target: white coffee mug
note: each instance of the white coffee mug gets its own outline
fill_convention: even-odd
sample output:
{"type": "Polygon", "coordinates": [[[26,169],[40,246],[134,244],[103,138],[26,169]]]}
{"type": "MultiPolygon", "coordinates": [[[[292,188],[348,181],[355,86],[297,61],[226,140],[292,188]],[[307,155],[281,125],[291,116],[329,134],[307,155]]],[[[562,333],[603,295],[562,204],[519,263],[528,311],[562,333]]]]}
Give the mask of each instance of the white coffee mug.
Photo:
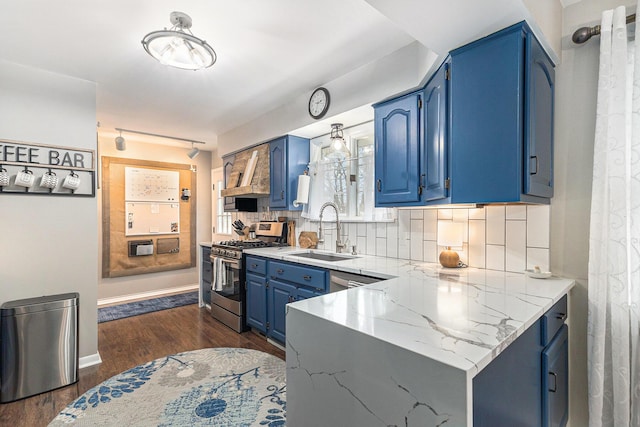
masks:
{"type": "Polygon", "coordinates": [[[3,168],[0,167],[0,187],[8,186],[10,181],[10,176],[7,170],[3,168]]]}
{"type": "Polygon", "coordinates": [[[54,172],[47,172],[41,176],[40,187],[46,188],[53,189],[57,186],[58,182],[58,178],[54,172]]]}
{"type": "Polygon", "coordinates": [[[16,176],[15,185],[18,186],[29,188],[33,186],[35,178],[32,171],[24,169],[26,170],[18,172],[16,176]]]}
{"type": "Polygon", "coordinates": [[[70,174],[66,176],[63,182],[62,187],[72,190],[77,190],[80,186],[80,179],[79,177],[76,173],[72,172],[70,174]]]}

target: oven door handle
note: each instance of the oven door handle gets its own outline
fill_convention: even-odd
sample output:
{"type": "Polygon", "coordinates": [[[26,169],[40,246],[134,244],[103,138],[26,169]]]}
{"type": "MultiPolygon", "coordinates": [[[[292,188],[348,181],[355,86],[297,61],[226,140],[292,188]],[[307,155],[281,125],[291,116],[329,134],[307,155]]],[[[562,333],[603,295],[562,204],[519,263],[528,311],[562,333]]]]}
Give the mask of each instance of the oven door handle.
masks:
{"type": "Polygon", "coordinates": [[[220,260],[224,263],[231,265],[236,269],[239,270],[241,266],[240,261],[241,260],[232,260],[223,258],[220,260]]]}

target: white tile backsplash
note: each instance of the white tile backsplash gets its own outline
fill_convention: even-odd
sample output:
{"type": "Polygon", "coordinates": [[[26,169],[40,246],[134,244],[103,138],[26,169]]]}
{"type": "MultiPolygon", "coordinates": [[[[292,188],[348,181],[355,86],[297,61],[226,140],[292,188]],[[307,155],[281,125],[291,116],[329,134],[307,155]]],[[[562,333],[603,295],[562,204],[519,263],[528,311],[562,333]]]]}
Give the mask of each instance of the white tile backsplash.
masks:
{"type": "Polygon", "coordinates": [[[549,271],[549,249],[537,248],[533,248],[529,247],[527,250],[527,269],[534,269],[537,265],[544,272],[549,271]]]}
{"type": "Polygon", "coordinates": [[[424,224],[423,228],[424,234],[423,236],[424,240],[435,241],[437,240],[437,232],[438,210],[433,209],[428,210],[424,210],[424,224]]]}
{"type": "Polygon", "coordinates": [[[435,241],[423,241],[423,261],[436,263],[440,261],[438,261],[439,255],[437,244],[435,241]]]}
{"type": "MultiPolygon", "coordinates": [[[[506,271],[520,272],[527,268],[538,266],[546,272],[549,268],[549,232],[550,210],[548,205],[490,205],[481,208],[399,209],[396,221],[387,223],[343,223],[342,234],[343,239],[356,247],[357,253],[403,259],[437,263],[441,248],[436,245],[438,220],[451,220],[465,224],[464,248],[458,252],[462,261],[472,267],[506,271]]],[[[318,223],[309,221],[296,212],[281,212],[280,214],[296,221],[297,234],[301,231],[318,231],[318,223]]],[[[327,223],[322,225],[325,231],[325,243],[318,248],[334,251],[335,247],[336,230],[334,224],[327,223]]],[[[247,223],[252,223],[262,219],[263,214],[236,213],[233,219],[240,219],[247,223]]]]}
{"type": "Polygon", "coordinates": [[[469,220],[469,260],[468,265],[472,267],[481,268],[485,268],[486,250],[486,241],[485,236],[486,224],[486,220],[469,220]]]}
{"type": "Polygon", "coordinates": [[[526,222],[521,220],[506,220],[506,241],[505,264],[505,271],[518,272],[523,272],[526,267],[526,222]]]}
{"type": "Polygon", "coordinates": [[[423,261],[423,227],[424,225],[422,216],[418,219],[411,219],[411,227],[410,250],[410,259],[414,260],[423,261]]]}
{"type": "Polygon", "coordinates": [[[486,247],[486,268],[492,270],[496,270],[505,271],[505,246],[501,245],[492,245],[488,244],[486,247]]]}
{"type": "Polygon", "coordinates": [[[486,243],[494,245],[504,245],[505,241],[505,206],[486,206],[486,243]]]}
{"type": "Polygon", "coordinates": [[[526,205],[507,205],[506,208],[506,220],[527,220],[526,213],[526,205]]]}
{"type": "Polygon", "coordinates": [[[549,248],[549,234],[550,210],[548,205],[531,205],[527,207],[527,246],[539,248],[549,248]]]}

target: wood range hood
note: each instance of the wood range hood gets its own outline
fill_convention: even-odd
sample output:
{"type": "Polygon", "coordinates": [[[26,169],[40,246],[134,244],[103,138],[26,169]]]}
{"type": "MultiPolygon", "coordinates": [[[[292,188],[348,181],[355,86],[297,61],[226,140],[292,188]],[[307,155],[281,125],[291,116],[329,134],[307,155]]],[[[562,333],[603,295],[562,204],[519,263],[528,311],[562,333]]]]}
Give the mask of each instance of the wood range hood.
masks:
{"type": "Polygon", "coordinates": [[[231,173],[229,177],[226,181],[227,188],[221,190],[222,197],[232,197],[255,198],[268,197],[270,193],[270,161],[269,144],[261,144],[261,145],[236,153],[231,173]],[[246,169],[254,152],[255,150],[257,160],[253,172],[246,169]],[[252,174],[249,184],[242,185],[243,179],[247,173],[252,174]]]}

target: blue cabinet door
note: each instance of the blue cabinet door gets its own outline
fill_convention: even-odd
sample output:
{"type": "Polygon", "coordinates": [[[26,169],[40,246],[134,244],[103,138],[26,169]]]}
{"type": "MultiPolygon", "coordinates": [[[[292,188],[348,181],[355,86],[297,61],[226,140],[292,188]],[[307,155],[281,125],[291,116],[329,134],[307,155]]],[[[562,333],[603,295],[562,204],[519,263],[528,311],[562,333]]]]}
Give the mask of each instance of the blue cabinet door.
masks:
{"type": "Polygon", "coordinates": [[[522,193],[522,178],[523,110],[522,91],[524,80],[524,47],[522,26],[510,28],[455,50],[451,54],[451,192],[452,203],[479,203],[519,201],[522,193]]]}
{"type": "Polygon", "coordinates": [[[542,398],[543,406],[543,427],[564,427],[568,420],[568,327],[564,324],[561,329],[542,353],[542,370],[543,394],[542,398]]]}
{"type": "Polygon", "coordinates": [[[271,338],[281,343],[285,343],[286,333],[286,305],[294,301],[296,294],[296,287],[276,280],[271,279],[269,282],[269,304],[270,312],[268,313],[269,323],[269,328],[267,335],[271,338]]]}
{"type": "Polygon", "coordinates": [[[270,196],[269,203],[271,209],[302,210],[302,205],[294,206],[293,203],[297,195],[298,176],[303,174],[309,163],[310,151],[310,141],[304,138],[288,135],[270,142],[270,196]]]}
{"type": "Polygon", "coordinates": [[[553,65],[526,24],[522,22],[451,52],[451,121],[450,125],[451,147],[450,194],[452,203],[524,202],[547,203],[553,194],[552,171],[553,109],[554,76],[553,65]]]}
{"type": "Polygon", "coordinates": [[[319,296],[324,294],[324,292],[314,291],[313,289],[303,288],[298,288],[297,291],[296,301],[298,301],[319,296]]]}
{"type": "Polygon", "coordinates": [[[267,300],[266,277],[250,273],[246,273],[246,287],[247,299],[246,303],[247,313],[247,324],[252,327],[264,333],[267,333],[267,300]]]}
{"type": "Polygon", "coordinates": [[[532,34],[528,32],[526,40],[526,49],[527,55],[526,62],[525,89],[525,153],[526,157],[524,162],[525,184],[524,193],[536,196],[547,197],[553,197],[553,141],[555,72],[552,63],[538,42],[532,34]]]}
{"type": "Polygon", "coordinates": [[[444,62],[425,87],[423,98],[423,153],[420,183],[424,201],[430,201],[442,199],[448,196],[448,192],[445,183],[447,176],[448,124],[448,73],[450,62],[444,62]]]}
{"type": "Polygon", "coordinates": [[[282,137],[269,143],[270,157],[270,200],[269,198],[270,209],[278,208],[282,209],[286,207],[286,167],[287,149],[286,138],[282,137]]]}
{"type": "Polygon", "coordinates": [[[376,206],[399,206],[417,204],[420,200],[419,188],[420,132],[420,122],[419,105],[421,101],[421,92],[416,92],[384,103],[375,105],[375,177],[376,183],[375,202],[376,206]]]}

